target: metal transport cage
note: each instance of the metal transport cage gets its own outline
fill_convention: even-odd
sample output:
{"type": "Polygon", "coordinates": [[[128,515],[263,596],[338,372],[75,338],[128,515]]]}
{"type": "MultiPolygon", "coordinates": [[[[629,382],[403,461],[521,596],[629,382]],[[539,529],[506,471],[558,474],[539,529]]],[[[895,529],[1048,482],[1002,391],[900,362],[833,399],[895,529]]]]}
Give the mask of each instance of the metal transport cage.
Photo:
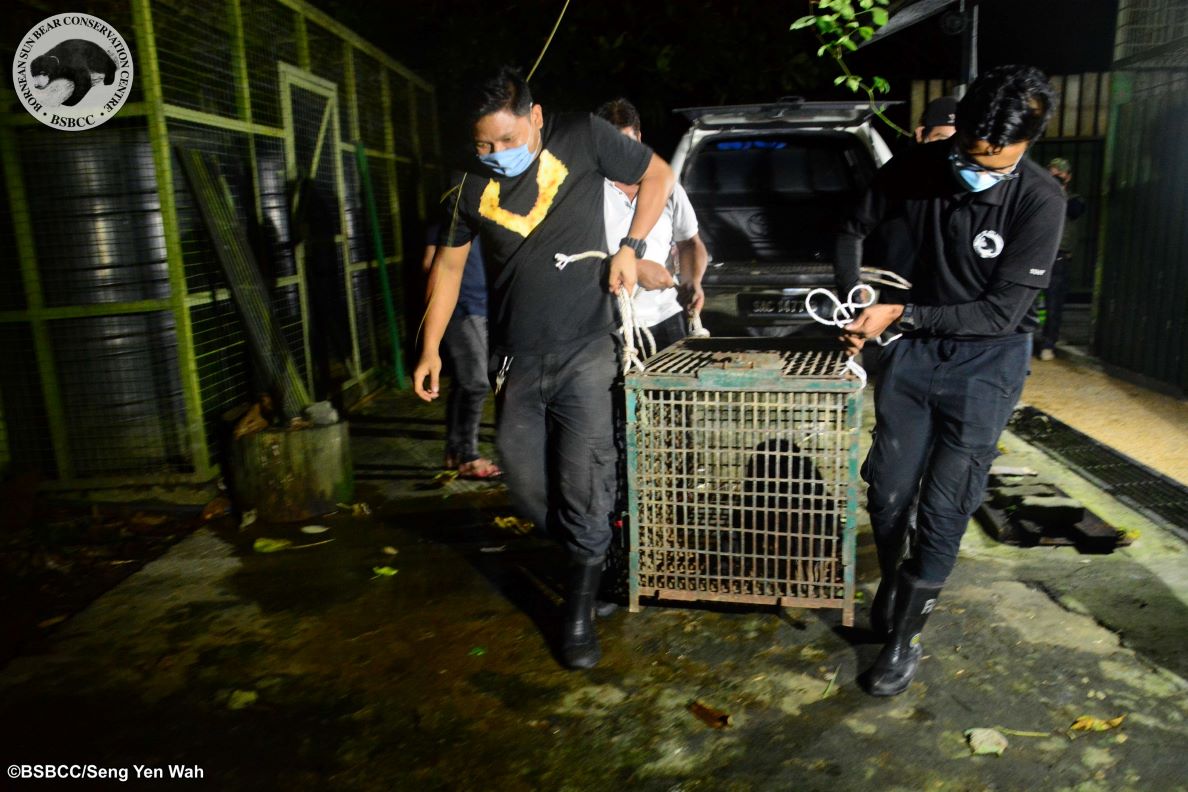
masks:
{"type": "Polygon", "coordinates": [[[790,607],[842,608],[843,625],[852,626],[859,439],[863,385],[846,369],[846,354],[832,342],[790,338],[687,338],[650,360],[645,371],[630,374],[625,380],[629,524],[627,566],[629,610],[639,611],[640,599],[731,602],[790,607]]]}

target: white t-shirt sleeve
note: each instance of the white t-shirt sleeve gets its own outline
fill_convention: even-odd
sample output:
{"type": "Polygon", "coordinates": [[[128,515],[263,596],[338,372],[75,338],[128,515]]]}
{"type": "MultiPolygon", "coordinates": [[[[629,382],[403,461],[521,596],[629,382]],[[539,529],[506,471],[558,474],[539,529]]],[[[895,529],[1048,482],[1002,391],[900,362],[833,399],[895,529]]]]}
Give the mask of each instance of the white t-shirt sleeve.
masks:
{"type": "Polygon", "coordinates": [[[672,206],[673,241],[680,242],[690,239],[698,233],[698,223],[694,210],[684,189],[680,184],[676,184],[669,201],[672,206]]]}
{"type": "Polygon", "coordinates": [[[607,250],[613,254],[618,251],[620,241],[627,235],[634,211],[628,204],[624,195],[608,180],[604,180],[604,219],[607,241],[607,250]]]}

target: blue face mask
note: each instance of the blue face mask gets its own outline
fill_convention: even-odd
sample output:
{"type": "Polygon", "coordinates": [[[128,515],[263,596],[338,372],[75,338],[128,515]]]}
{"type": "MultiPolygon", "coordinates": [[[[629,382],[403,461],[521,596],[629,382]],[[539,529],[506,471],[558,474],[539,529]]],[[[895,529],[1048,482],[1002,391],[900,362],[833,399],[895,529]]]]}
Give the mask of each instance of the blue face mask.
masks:
{"type": "Polygon", "coordinates": [[[960,179],[965,187],[972,192],[980,192],[988,189],[1000,183],[1017,178],[1018,174],[1017,170],[1009,173],[1004,173],[988,170],[968,162],[955,151],[950,154],[949,158],[955,173],[960,179]]]}
{"type": "Polygon", "coordinates": [[[978,171],[967,167],[955,166],[955,172],[969,191],[974,192],[980,192],[990,188],[1001,182],[1001,179],[994,178],[994,174],[983,171],[978,171]]]}
{"type": "Polygon", "coordinates": [[[534,157],[529,148],[528,143],[517,147],[479,156],[478,160],[502,177],[515,177],[526,171],[531,164],[534,157]]]}

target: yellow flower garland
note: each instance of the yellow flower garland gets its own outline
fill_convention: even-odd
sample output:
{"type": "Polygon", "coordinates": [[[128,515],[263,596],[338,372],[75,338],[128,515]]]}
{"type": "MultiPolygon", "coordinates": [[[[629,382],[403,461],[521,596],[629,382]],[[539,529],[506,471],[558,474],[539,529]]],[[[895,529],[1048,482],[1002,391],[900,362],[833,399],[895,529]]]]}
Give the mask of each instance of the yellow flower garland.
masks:
{"type": "Polygon", "coordinates": [[[561,185],[568,175],[567,166],[545,149],[540,156],[536,181],[538,189],[538,195],[534,205],[528,213],[523,215],[507,210],[500,205],[500,185],[494,178],[489,181],[480,198],[479,214],[502,227],[526,238],[544,218],[551,207],[561,185]]]}

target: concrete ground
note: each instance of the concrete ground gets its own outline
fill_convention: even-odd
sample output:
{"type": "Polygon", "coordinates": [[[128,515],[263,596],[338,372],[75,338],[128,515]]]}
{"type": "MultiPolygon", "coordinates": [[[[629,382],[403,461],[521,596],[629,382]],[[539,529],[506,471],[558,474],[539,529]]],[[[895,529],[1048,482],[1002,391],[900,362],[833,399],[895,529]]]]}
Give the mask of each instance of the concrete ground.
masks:
{"type": "MultiPolygon", "coordinates": [[[[615,615],[599,625],[606,659],[589,673],[562,671],[549,648],[557,617],[561,554],[549,542],[491,522],[509,513],[499,485],[457,482],[434,486],[444,436],[440,408],[388,393],[351,418],[360,495],[373,509],[371,517],[336,515],[319,521],[330,530],[311,536],[292,526],[214,524],[195,533],[59,627],[43,653],[15,658],[0,674],[0,750],[6,765],[91,763],[111,769],[200,767],[207,788],[223,790],[1101,790],[1188,790],[1188,654],[1188,557],[1184,543],[1055,465],[1049,458],[1007,435],[1003,463],[1032,465],[1117,526],[1140,533],[1134,545],[1109,555],[1080,555],[1075,549],[1002,547],[971,526],[958,565],[925,632],[926,658],[915,683],[896,699],[871,699],[854,682],[878,651],[864,633],[865,607],[859,604],[858,628],[846,630],[832,611],[659,607],[615,615]],[[972,756],[962,733],[974,727],[998,728],[1010,742],[1001,756],[972,756]],[[1125,718],[1119,727],[1101,732],[1070,732],[1071,723],[1083,716],[1125,718]],[[730,726],[714,730],[689,712],[693,700],[730,715],[730,726]],[[252,551],[260,537],[329,543],[271,553],[252,551]]],[[[873,593],[874,561],[866,524],[860,525],[859,576],[866,600],[873,593]]],[[[43,782],[9,782],[7,788],[50,788],[43,782]]]]}
{"type": "Polygon", "coordinates": [[[1024,402],[1058,417],[1070,426],[1188,486],[1188,400],[1178,399],[1111,376],[1070,350],[1061,349],[1058,358],[1050,362],[1035,360],[1023,396],[1024,402]]]}

